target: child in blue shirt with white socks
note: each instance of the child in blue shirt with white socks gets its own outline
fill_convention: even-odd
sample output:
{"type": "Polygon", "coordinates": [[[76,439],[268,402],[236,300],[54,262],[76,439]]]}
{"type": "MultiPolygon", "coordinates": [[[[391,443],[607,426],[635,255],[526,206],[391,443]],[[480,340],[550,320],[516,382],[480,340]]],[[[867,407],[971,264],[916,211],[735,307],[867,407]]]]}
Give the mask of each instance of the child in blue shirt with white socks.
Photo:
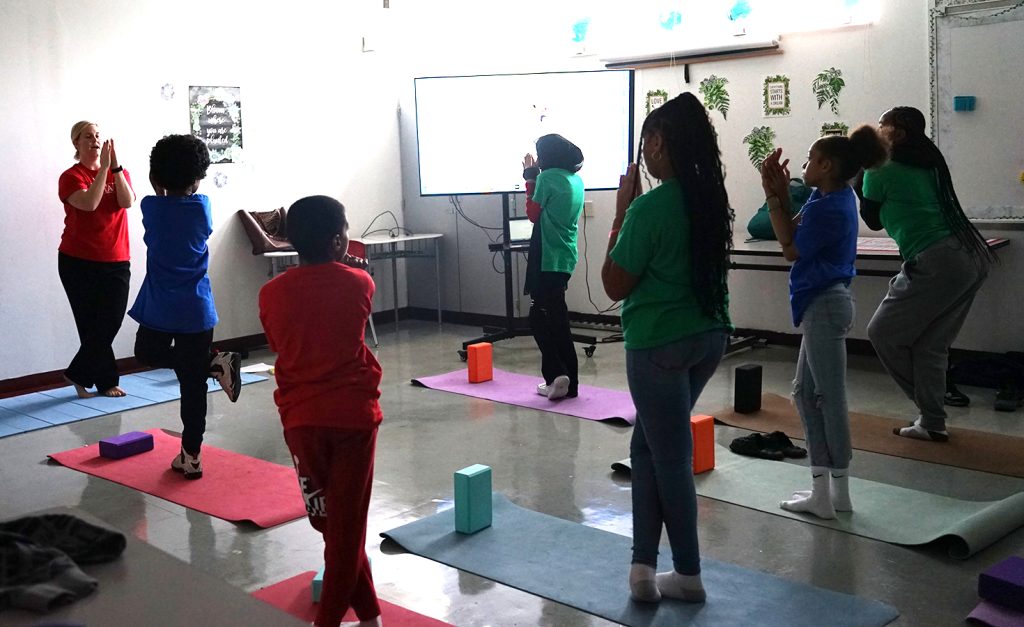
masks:
{"type": "Polygon", "coordinates": [[[762,163],[762,185],[767,198],[770,219],[786,260],[794,262],[790,274],[790,299],[794,325],[801,329],[802,337],[793,389],[793,398],[804,426],[812,470],[812,490],[798,492],[780,505],[783,510],[810,513],[824,519],[836,518],[836,511],[853,511],[848,488],[848,470],[852,455],[845,382],[847,357],[845,339],[854,322],[854,305],[849,285],[856,272],[854,266],[859,221],[856,195],[848,183],[862,167],[871,167],[886,160],[887,148],[874,129],[864,125],[849,136],[822,137],[811,145],[803,172],[806,184],[816,189],[798,214],[791,217],[790,207],[788,159],[780,163],[782,149],[777,149],[762,163]]]}
{"type": "Polygon", "coordinates": [[[211,352],[213,330],[218,320],[207,270],[209,263],[208,239],[212,232],[212,215],[208,196],[195,193],[210,164],[208,149],[202,141],[192,135],[169,135],[158,141],[150,154],[150,179],[156,194],[143,199],[141,205],[147,250],[147,272],[137,299],[128,314],[140,324],[135,343],[135,357],[148,366],[173,368],[179,381],[181,396],[182,443],[180,452],[172,461],[171,468],[188,479],[200,479],[203,472],[200,451],[206,424],[208,378],[215,377],[233,403],[237,400],[240,389],[240,355],[232,352],[211,352]]]}

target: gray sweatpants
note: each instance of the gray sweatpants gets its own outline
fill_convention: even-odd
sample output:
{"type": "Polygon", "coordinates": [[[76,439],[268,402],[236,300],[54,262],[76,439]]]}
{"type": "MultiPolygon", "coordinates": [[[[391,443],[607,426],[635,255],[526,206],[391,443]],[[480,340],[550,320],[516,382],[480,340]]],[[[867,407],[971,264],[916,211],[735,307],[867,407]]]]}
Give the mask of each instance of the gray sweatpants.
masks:
{"type": "Polygon", "coordinates": [[[882,363],[891,376],[918,408],[922,428],[935,431],[945,430],[944,392],[949,349],[961,329],[977,292],[987,277],[988,263],[982,260],[975,260],[953,235],[937,242],[903,264],[900,272],[890,282],[888,292],[868,324],[868,335],[882,363]]]}

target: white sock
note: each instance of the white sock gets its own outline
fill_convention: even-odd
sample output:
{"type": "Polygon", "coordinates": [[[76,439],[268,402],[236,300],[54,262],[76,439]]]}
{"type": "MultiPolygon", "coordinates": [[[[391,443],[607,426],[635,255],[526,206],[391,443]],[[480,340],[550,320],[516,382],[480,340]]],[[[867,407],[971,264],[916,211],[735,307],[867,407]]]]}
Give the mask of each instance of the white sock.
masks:
{"type": "Polygon", "coordinates": [[[781,508],[788,511],[809,513],[824,519],[835,519],[835,509],[831,501],[828,468],[812,466],[812,489],[809,495],[793,495],[797,497],[779,504],[781,508]]]}
{"type": "Polygon", "coordinates": [[[831,501],[836,512],[853,512],[853,507],[849,492],[848,469],[831,469],[829,473],[830,475],[830,485],[831,501]]]}
{"type": "Polygon", "coordinates": [[[655,568],[644,564],[632,563],[629,575],[629,581],[631,596],[636,601],[651,603],[657,602],[661,600],[661,594],[659,591],[655,576],[655,568]]]}
{"type": "Polygon", "coordinates": [[[353,622],[342,622],[340,627],[382,627],[381,617],[378,616],[373,619],[363,621],[353,622]]]}
{"type": "Polygon", "coordinates": [[[693,603],[703,603],[706,599],[706,593],[702,583],[700,574],[694,575],[684,575],[673,570],[672,572],[657,573],[657,587],[663,596],[693,603]]]}
{"type": "Polygon", "coordinates": [[[893,430],[898,436],[928,441],[936,441],[943,442],[948,440],[949,434],[947,430],[936,431],[928,430],[920,425],[920,417],[913,424],[907,427],[896,429],[893,430]]]}

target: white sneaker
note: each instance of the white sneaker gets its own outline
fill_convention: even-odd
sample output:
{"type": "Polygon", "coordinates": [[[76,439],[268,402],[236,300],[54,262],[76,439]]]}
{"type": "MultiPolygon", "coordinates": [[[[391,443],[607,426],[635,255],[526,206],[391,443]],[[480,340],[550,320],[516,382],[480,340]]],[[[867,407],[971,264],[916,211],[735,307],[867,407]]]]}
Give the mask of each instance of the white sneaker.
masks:
{"type": "Polygon", "coordinates": [[[541,383],[536,387],[537,394],[544,397],[548,397],[548,387],[546,383],[541,383]]]}
{"type": "Polygon", "coordinates": [[[568,392],[570,384],[570,380],[568,376],[564,375],[560,375],[554,379],[552,383],[547,388],[547,398],[550,400],[555,400],[560,399],[566,396],[568,392]]]}
{"type": "Polygon", "coordinates": [[[235,352],[218,352],[212,358],[210,364],[210,375],[216,379],[231,401],[236,402],[239,396],[241,387],[240,375],[241,363],[241,356],[235,352]]]}
{"type": "Polygon", "coordinates": [[[201,478],[203,473],[201,459],[200,460],[201,453],[194,457],[190,455],[182,448],[180,452],[172,461],[171,466],[172,470],[183,474],[184,478],[192,480],[201,478]]]}

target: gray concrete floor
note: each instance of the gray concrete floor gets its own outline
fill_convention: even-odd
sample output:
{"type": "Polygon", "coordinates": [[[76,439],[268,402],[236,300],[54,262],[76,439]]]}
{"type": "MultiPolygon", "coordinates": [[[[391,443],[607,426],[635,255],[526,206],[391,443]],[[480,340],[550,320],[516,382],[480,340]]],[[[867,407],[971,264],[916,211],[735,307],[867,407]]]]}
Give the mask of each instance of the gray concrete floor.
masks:
{"type": "MultiPolygon", "coordinates": [[[[378,355],[385,371],[381,400],[386,418],[380,430],[368,544],[379,594],[383,598],[456,625],[545,625],[575,627],[611,624],[579,611],[421,558],[381,548],[378,533],[451,505],[453,471],[474,462],[492,466],[495,487],[521,506],[627,535],[631,528],[629,483],[611,475],[609,464],[628,455],[629,429],[412,387],[410,378],[462,368],[456,352],[462,340],[477,336],[478,328],[413,321],[381,325],[378,355]]],[[[44,456],[121,432],[153,428],[180,429],[175,402],[0,439],[0,517],[7,518],[56,506],[77,507],[233,585],[251,591],[321,565],[322,541],[304,519],[265,530],[234,525],[107,481],[46,463],[44,456]]],[[[700,535],[703,555],[801,582],[884,601],[900,609],[899,625],[957,625],[976,604],[977,573],[1008,556],[1024,553],[1024,529],[1018,531],[966,561],[953,560],[939,547],[908,549],[705,498],[699,498],[700,535]]],[[[273,381],[246,386],[237,405],[218,393],[211,396],[206,443],[285,465],[290,463],[272,397],[273,381]]],[[[1024,489],[1023,480],[856,451],[851,469],[855,476],[964,499],[1000,499],[1024,489]]],[[[795,362],[795,349],[769,346],[727,356],[701,398],[696,410],[711,413],[731,404],[733,367],[747,362],[764,365],[764,390],[788,395],[795,362]]],[[[848,374],[850,410],[894,417],[908,417],[912,407],[872,358],[852,357],[848,374]]],[[[992,411],[993,390],[965,389],[972,396],[972,407],[950,410],[953,426],[1024,436],[1021,414],[992,411]]],[[[580,349],[581,382],[626,390],[622,344],[604,344],[587,360],[580,349]]],[[[495,366],[526,373],[539,371],[539,358],[531,339],[519,338],[494,345],[495,366]]],[[[717,426],[716,437],[723,445],[744,431],[717,426]]],[[[247,362],[273,361],[273,354],[255,351],[247,362]]],[[[571,564],[557,565],[568,577],[573,576],[571,564]]]]}

